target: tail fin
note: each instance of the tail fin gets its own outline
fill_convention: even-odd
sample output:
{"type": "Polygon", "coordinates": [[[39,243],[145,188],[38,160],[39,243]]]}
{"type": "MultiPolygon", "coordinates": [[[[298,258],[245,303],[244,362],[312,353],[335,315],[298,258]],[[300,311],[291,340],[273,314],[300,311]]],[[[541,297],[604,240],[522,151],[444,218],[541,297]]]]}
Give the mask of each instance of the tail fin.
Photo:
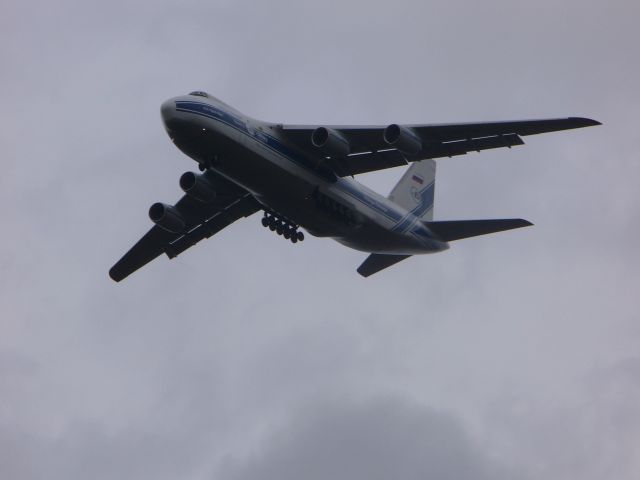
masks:
{"type": "Polygon", "coordinates": [[[523,219],[491,219],[489,220],[472,220],[450,221],[438,221],[424,222],[427,226],[437,237],[446,242],[487,234],[518,228],[534,225],[523,219]]]}
{"type": "Polygon", "coordinates": [[[428,221],[433,220],[436,165],[435,161],[429,159],[416,162],[411,165],[407,170],[391,192],[388,198],[406,209],[424,221],[428,221]]]}
{"type": "Polygon", "coordinates": [[[411,256],[409,255],[398,255],[376,254],[370,254],[367,258],[356,271],[365,278],[393,265],[411,256]]]}

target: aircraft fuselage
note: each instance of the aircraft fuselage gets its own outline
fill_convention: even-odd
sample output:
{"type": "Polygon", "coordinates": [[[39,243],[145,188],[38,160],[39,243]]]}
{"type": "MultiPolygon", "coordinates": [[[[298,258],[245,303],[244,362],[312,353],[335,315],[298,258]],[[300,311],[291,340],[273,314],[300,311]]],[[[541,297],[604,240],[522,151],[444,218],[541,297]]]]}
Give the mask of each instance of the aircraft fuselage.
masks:
{"type": "Polygon", "coordinates": [[[448,248],[448,244],[437,239],[420,219],[407,210],[352,179],[338,177],[322,164],[325,159],[322,153],[312,154],[289,143],[280,134],[278,125],[252,119],[214,98],[189,96],[174,97],[162,104],[161,111],[166,130],[176,146],[204,168],[208,168],[250,192],[268,211],[272,211],[301,226],[314,236],[330,237],[344,245],[364,252],[408,255],[439,252],[448,248]]]}

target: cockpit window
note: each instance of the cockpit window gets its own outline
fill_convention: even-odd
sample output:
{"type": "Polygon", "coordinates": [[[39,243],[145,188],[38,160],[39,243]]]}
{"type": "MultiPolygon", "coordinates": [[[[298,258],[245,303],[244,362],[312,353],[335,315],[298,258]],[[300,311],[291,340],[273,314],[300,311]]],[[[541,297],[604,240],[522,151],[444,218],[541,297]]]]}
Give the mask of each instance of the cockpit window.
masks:
{"type": "Polygon", "coordinates": [[[205,92],[203,91],[194,91],[189,94],[190,95],[195,96],[199,96],[207,98],[210,96],[205,92]]]}

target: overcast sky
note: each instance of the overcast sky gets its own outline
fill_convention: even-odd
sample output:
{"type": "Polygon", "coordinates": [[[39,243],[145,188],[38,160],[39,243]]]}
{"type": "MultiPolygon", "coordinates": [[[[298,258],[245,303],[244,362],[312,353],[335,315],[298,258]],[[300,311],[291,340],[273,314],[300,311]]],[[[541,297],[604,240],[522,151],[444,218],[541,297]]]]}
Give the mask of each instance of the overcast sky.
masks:
{"type": "MultiPolygon", "coordinates": [[[[8,479],[215,479],[225,480],[416,479],[497,480],[634,479],[640,478],[640,285],[639,224],[640,4],[635,0],[551,0],[323,1],[164,0],[58,1],[3,1],[0,18],[0,219],[0,477],[8,479]],[[158,107],[165,99],[197,89],[206,90],[253,117],[287,123],[430,123],[587,115],[605,123],[601,127],[529,137],[524,147],[438,160],[435,219],[523,217],[536,227],[453,243],[445,254],[413,258],[366,280],[354,272],[365,256],[326,239],[311,238],[295,246],[259,226],[259,215],[241,221],[175,259],[159,258],[118,285],[107,277],[108,268],[150,227],[146,210],[155,201],[174,202],[180,195],[177,179],[196,165],[172,145],[161,124],[158,107]]],[[[403,172],[402,169],[361,176],[360,181],[386,194],[403,172]]]]}

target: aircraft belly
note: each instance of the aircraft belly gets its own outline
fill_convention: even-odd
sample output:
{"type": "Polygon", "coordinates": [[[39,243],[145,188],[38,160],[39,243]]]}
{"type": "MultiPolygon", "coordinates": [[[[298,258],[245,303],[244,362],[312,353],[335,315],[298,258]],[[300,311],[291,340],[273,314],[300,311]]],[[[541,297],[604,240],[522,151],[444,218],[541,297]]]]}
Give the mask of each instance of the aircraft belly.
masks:
{"type": "Polygon", "coordinates": [[[415,236],[391,231],[394,224],[381,214],[360,204],[341,190],[339,184],[329,182],[306,170],[292,163],[287,159],[262,147],[259,142],[244,140],[235,144],[225,152],[220,152],[220,158],[214,168],[226,177],[249,191],[268,208],[305,228],[312,235],[320,237],[330,237],[342,244],[361,251],[376,253],[401,254],[419,254],[442,250],[415,236]],[[355,222],[348,223],[331,208],[323,208],[318,196],[340,204],[355,214],[355,222]]]}
{"type": "Polygon", "coordinates": [[[437,242],[431,245],[427,242],[421,241],[409,235],[396,233],[375,224],[368,224],[359,230],[353,232],[349,235],[342,237],[334,238],[340,243],[353,249],[365,252],[372,253],[404,255],[412,255],[439,252],[447,247],[437,242]]]}
{"type": "Polygon", "coordinates": [[[314,236],[344,236],[346,227],[342,222],[327,215],[317,207],[314,192],[319,189],[324,180],[275,153],[261,146],[259,142],[245,138],[218,154],[218,160],[212,168],[230,180],[249,191],[267,208],[302,226],[314,236]]]}

